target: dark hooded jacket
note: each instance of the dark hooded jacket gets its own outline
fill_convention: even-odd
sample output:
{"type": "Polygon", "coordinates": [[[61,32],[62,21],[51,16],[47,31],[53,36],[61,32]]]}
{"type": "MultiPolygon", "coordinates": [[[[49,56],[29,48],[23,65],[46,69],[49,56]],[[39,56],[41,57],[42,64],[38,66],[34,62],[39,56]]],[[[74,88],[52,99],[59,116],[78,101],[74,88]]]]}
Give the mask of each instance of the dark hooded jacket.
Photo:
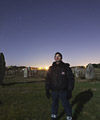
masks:
{"type": "Polygon", "coordinates": [[[49,89],[54,90],[59,90],[57,91],[62,90],[67,90],[72,91],[74,88],[74,76],[70,67],[68,66],[71,66],[67,63],[65,63],[61,61],[60,62],[59,64],[56,64],[56,62],[53,62],[52,66],[50,66],[48,71],[47,74],[45,82],[45,86],[46,90],[51,90],[49,89]]]}

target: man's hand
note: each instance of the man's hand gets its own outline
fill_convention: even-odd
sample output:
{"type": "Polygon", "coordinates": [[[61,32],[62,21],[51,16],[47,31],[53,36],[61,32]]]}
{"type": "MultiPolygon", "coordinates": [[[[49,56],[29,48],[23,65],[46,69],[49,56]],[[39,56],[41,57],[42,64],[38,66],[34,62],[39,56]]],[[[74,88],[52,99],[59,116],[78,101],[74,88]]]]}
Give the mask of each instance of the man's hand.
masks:
{"type": "Polygon", "coordinates": [[[67,98],[70,99],[71,99],[72,95],[72,91],[68,91],[67,94],[67,98]]]}
{"type": "Polygon", "coordinates": [[[48,90],[46,90],[46,95],[49,100],[50,97],[50,91],[48,90]]]}

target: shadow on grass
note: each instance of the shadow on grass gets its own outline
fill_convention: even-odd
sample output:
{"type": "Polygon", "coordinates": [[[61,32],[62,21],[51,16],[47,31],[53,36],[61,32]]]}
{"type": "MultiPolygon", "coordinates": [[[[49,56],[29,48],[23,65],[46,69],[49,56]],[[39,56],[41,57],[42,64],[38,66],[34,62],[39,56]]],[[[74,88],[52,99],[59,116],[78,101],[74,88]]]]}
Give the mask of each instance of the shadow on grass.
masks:
{"type": "Polygon", "coordinates": [[[2,103],[0,99],[0,104],[2,104],[2,103]]]}
{"type": "MultiPolygon", "coordinates": [[[[78,94],[72,102],[72,108],[76,103],[77,105],[77,106],[73,115],[73,120],[78,120],[78,117],[83,108],[84,104],[86,104],[93,96],[93,91],[92,93],[91,89],[89,89],[87,90],[82,92],[78,94]]],[[[63,116],[64,116],[65,112],[64,110],[63,110],[58,117],[58,120],[63,116]]]]}
{"type": "Polygon", "coordinates": [[[72,106],[75,104],[77,104],[77,106],[73,115],[73,119],[76,120],[78,120],[78,117],[83,108],[84,104],[86,104],[93,96],[93,91],[92,93],[91,89],[87,89],[89,90],[84,91],[77,95],[73,101],[72,102],[72,106]]]}
{"type": "Polygon", "coordinates": [[[39,81],[26,81],[18,82],[6,83],[2,84],[3,87],[8,86],[14,85],[17,84],[29,83],[33,83],[44,82],[46,80],[41,80],[39,81]]]}
{"type": "Polygon", "coordinates": [[[57,120],[58,120],[65,115],[65,111],[63,110],[59,115],[57,120]]]}

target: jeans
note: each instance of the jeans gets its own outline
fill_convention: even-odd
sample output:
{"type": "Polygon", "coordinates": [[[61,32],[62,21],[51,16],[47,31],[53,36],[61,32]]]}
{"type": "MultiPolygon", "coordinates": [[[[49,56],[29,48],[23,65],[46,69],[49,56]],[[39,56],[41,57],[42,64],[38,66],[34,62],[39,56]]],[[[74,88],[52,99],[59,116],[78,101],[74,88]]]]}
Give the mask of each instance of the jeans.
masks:
{"type": "Polygon", "coordinates": [[[52,114],[51,112],[52,115],[57,115],[58,113],[59,99],[59,97],[61,101],[64,108],[65,112],[67,116],[72,116],[72,108],[67,98],[67,91],[51,91],[52,101],[52,112],[51,110],[52,114]]]}

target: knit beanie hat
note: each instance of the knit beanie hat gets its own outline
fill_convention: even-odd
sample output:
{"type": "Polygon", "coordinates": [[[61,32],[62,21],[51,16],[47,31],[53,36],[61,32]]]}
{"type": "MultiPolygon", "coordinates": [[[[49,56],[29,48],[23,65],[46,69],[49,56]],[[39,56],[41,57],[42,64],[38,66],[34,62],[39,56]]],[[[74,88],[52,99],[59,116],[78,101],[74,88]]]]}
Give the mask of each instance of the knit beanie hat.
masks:
{"type": "Polygon", "coordinates": [[[61,57],[62,60],[62,54],[60,52],[56,52],[55,55],[55,57],[58,53],[61,57]]]}

